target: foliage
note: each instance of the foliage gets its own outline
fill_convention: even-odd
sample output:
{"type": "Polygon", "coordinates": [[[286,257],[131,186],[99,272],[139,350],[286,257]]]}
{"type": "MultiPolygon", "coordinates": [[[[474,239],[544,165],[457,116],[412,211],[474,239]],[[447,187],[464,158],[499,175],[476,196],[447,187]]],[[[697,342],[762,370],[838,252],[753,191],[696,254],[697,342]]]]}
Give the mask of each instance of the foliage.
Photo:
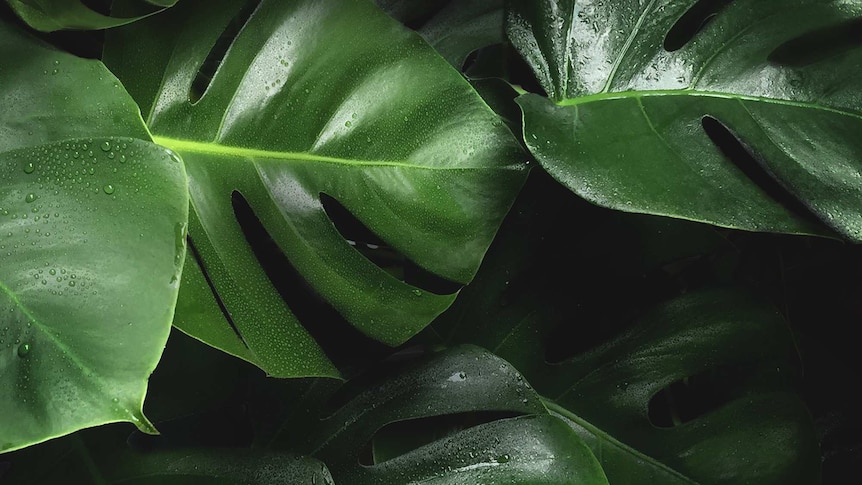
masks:
{"type": "Polygon", "coordinates": [[[661,0],[639,1],[365,0],[7,0],[0,14],[0,327],[0,450],[0,483],[48,483],[593,484],[820,484],[842,477],[862,463],[858,397],[842,391],[860,384],[851,329],[861,319],[862,219],[860,48],[861,2],[852,1],[661,0]]]}

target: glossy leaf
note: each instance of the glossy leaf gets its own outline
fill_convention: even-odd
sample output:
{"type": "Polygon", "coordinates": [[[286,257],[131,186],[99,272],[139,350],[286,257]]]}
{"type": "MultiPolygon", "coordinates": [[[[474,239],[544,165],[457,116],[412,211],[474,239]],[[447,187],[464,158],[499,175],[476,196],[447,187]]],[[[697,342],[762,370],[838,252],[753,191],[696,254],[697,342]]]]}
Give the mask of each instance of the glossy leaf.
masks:
{"type": "Polygon", "coordinates": [[[263,1],[256,9],[244,8],[242,1],[184,1],[156,19],[110,32],[105,59],[139,102],[156,141],[180,153],[190,174],[193,212],[190,234],[197,257],[183,285],[177,326],[204,341],[248,360],[275,376],[337,376],[325,353],[307,331],[319,322],[299,322],[292,312],[290,297],[308,285],[362,333],[387,344],[399,344],[417,332],[452,302],[454,295],[433,293],[397,279],[365,257],[336,229],[321,199],[321,193],[334,199],[381,240],[429,272],[456,283],[469,282],[524,177],[524,156],[513,137],[465,80],[419,38],[367,2],[343,0],[283,2],[263,1]],[[266,271],[272,258],[260,262],[240,226],[255,218],[288,260],[275,277],[296,271],[300,280],[284,288],[271,282],[266,271]],[[199,75],[219,52],[212,52],[223,30],[224,55],[207,86],[199,75]],[[247,204],[251,216],[236,218],[238,207],[247,204]]]}
{"type": "Polygon", "coordinates": [[[0,24],[0,90],[6,99],[0,118],[0,307],[0,385],[5,391],[0,399],[0,451],[9,451],[90,426],[119,421],[131,421],[144,431],[154,431],[141,410],[149,376],[158,361],[169,331],[185,252],[184,230],[189,212],[185,172],[177,157],[150,142],[134,103],[100,62],[82,60],[55,50],[5,24],[0,24]]]}
{"type": "Polygon", "coordinates": [[[670,216],[746,230],[811,234],[837,232],[852,241],[862,241],[862,216],[858,202],[862,193],[862,146],[858,133],[862,132],[862,93],[857,79],[862,71],[862,53],[849,34],[862,20],[862,6],[857,2],[808,0],[780,1],[633,1],[595,3],[572,0],[545,0],[534,2],[513,2],[507,25],[509,39],[531,66],[550,100],[531,93],[518,100],[524,113],[525,141],[539,162],[559,181],[582,197],[598,205],[624,211],[670,216]]]}
{"type": "Polygon", "coordinates": [[[548,415],[537,394],[516,370],[502,360],[483,350],[473,347],[459,347],[413,365],[393,376],[363,387],[330,416],[316,424],[310,434],[307,450],[327,464],[337,483],[382,485],[412,483],[457,484],[466,483],[489,484],[606,484],[606,480],[595,458],[575,434],[562,421],[548,415]],[[376,432],[388,424],[424,418],[480,411],[505,412],[516,416],[483,423],[454,432],[448,436],[384,461],[368,465],[359,464],[360,453],[376,432]]]}
{"type": "Polygon", "coordinates": [[[566,419],[597,455],[611,484],[662,483],[687,484],[722,484],[745,483],[810,485],[817,482],[819,470],[818,444],[809,414],[788,383],[793,381],[792,343],[776,316],[737,295],[705,292],[681,298],[655,310],[624,335],[561,364],[546,364],[544,344],[552,330],[536,309],[526,314],[502,314],[504,325],[494,326],[482,343],[516,363],[541,393],[553,399],[547,403],[553,413],[566,419]],[[651,406],[661,406],[671,384],[687,379],[713,381],[709,403],[712,407],[679,424],[657,426],[649,414],[651,406]]]}
{"type": "Polygon", "coordinates": [[[429,328],[427,339],[449,345],[466,342],[482,345],[521,370],[557,415],[564,416],[593,449],[612,485],[749,483],[814,485],[817,481],[819,453],[811,419],[795,389],[799,382],[795,345],[783,320],[769,307],[737,291],[697,290],[696,281],[705,278],[710,286],[723,279],[720,256],[723,251],[738,252],[709,226],[659,217],[610,212],[583,203],[540,172],[533,172],[472,283],[462,291],[458,301],[429,328]],[[579,219],[580,231],[575,238],[559,221],[579,219]],[[701,269],[707,263],[719,268],[701,269]],[[686,289],[691,293],[672,298],[686,289]]]}
{"type": "MultiPolygon", "coordinates": [[[[34,29],[45,32],[49,32],[66,29],[93,30],[103,29],[125,25],[162,11],[151,7],[147,14],[125,17],[118,17],[105,15],[95,10],[80,0],[6,0],[18,16],[34,29]]],[[[153,6],[169,7],[176,3],[176,0],[145,0],[153,6]]]]}

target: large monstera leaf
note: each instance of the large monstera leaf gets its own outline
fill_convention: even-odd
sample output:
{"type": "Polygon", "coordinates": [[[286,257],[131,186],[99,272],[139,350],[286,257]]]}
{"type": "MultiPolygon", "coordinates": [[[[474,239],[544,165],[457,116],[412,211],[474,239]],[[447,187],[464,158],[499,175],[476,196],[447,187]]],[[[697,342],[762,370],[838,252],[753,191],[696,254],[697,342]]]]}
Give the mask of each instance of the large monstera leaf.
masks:
{"type": "Polygon", "coordinates": [[[141,411],[148,378],[158,362],[170,328],[185,251],[185,227],[189,213],[185,172],[178,158],[151,142],[133,101],[100,62],[82,60],[49,47],[10,26],[0,23],[0,89],[4,100],[0,120],[0,388],[0,452],[20,448],[83,428],[111,422],[130,421],[146,432],[154,431],[141,411]]]}
{"type": "Polygon", "coordinates": [[[712,227],[673,219],[601,211],[600,225],[591,231],[590,213],[600,210],[575,198],[552,180],[532,177],[545,174],[534,171],[492,246],[474,282],[463,290],[457,302],[432,325],[426,335],[442,336],[444,344],[469,342],[483,346],[506,360],[523,373],[554,413],[567,419],[593,449],[612,485],[683,484],[788,484],[811,485],[818,483],[819,453],[812,420],[795,388],[799,381],[797,352],[786,323],[773,308],[738,290],[698,290],[673,298],[677,279],[687,287],[704,276],[706,260],[724,267],[717,256],[726,243],[712,227]],[[558,223],[559,217],[585,221],[576,241],[558,223]],[[563,215],[549,215],[544,208],[555,201],[563,215]]]}
{"type": "Polygon", "coordinates": [[[538,161],[560,182],[592,203],[619,210],[676,217],[747,230],[798,233],[825,232],[822,224],[853,241],[862,241],[862,211],[858,210],[862,187],[862,93],[857,79],[862,72],[862,49],[849,44],[862,16],[862,3],[856,1],[786,0],[670,0],[589,2],[576,0],[544,0],[533,2],[512,2],[507,27],[510,40],[531,66],[550,99],[532,94],[519,99],[524,115],[525,140],[538,161]]]}
{"type": "Polygon", "coordinates": [[[627,333],[561,364],[547,364],[543,358],[550,329],[540,313],[532,312],[503,320],[502,330],[488,329],[483,343],[516,364],[548,400],[546,405],[557,415],[566,419],[596,454],[612,485],[662,483],[681,484],[725,484],[742,483],[811,485],[818,482],[819,452],[811,419],[800,398],[788,383],[793,381],[792,342],[778,317],[751,301],[734,293],[706,292],[680,298],[654,310],[627,333]],[[708,394],[713,406],[688,416],[676,408],[685,406],[686,389],[697,389],[708,394]],[[660,411],[669,400],[666,423],[660,411]]]}
{"type": "Polygon", "coordinates": [[[525,175],[523,157],[514,138],[465,80],[417,36],[364,0],[246,2],[223,0],[217,2],[185,1],[153,19],[111,32],[105,59],[139,102],[155,140],[181,154],[189,173],[193,213],[189,231],[195,254],[182,289],[176,325],[194,336],[252,362],[274,376],[337,375],[337,371],[273,286],[247,239],[235,214],[236,204],[247,205],[304,281],[364,334],[388,344],[398,344],[415,334],[453,301],[454,294],[435,294],[397,279],[367,259],[342,236],[322,203],[322,194],[333,199],[383,241],[429,272],[461,284],[469,282],[525,175]],[[200,75],[225,43],[229,45],[209,84],[200,89],[200,75]]]}
{"type": "MultiPolygon", "coordinates": [[[[536,392],[517,370],[503,360],[484,350],[473,346],[460,346],[411,363],[397,373],[362,386],[353,386],[334,398],[339,408],[320,422],[311,419],[304,451],[326,463],[337,484],[376,485],[398,485],[408,483],[451,485],[467,483],[524,485],[540,483],[550,485],[562,484],[605,485],[607,481],[598,462],[582,440],[562,420],[550,415],[536,392]],[[409,447],[397,446],[383,456],[375,453],[374,463],[361,463],[362,453],[376,435],[392,436],[389,426],[409,426],[422,420],[447,418],[456,416],[463,425],[448,429],[426,443],[413,443],[409,447]],[[465,413],[478,416],[471,427],[465,413]]],[[[410,438],[415,439],[417,433],[407,432],[410,438]]]]}

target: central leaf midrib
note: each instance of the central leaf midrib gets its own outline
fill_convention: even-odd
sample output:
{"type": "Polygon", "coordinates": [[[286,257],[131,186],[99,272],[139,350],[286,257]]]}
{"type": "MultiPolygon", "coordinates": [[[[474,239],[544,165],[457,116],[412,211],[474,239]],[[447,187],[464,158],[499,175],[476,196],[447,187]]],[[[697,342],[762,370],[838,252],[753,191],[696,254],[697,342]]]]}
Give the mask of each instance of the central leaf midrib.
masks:
{"type": "Polygon", "coordinates": [[[212,142],[205,142],[152,135],[154,142],[181,154],[186,153],[193,153],[242,158],[265,159],[310,163],[320,163],[333,164],[354,167],[381,167],[404,168],[422,170],[441,170],[445,171],[466,170],[487,170],[504,167],[447,166],[437,166],[421,165],[405,161],[365,160],[350,159],[321,155],[305,152],[286,152],[251,148],[225,145],[212,142]]]}
{"type": "Polygon", "coordinates": [[[640,99],[650,97],[706,97],[744,101],[758,102],[809,109],[824,111],[857,119],[862,120],[862,114],[812,103],[732,93],[686,89],[676,89],[674,90],[660,90],[609,92],[605,92],[574,98],[568,98],[558,101],[556,105],[565,107],[585,105],[591,103],[621,99],[640,99]]]}

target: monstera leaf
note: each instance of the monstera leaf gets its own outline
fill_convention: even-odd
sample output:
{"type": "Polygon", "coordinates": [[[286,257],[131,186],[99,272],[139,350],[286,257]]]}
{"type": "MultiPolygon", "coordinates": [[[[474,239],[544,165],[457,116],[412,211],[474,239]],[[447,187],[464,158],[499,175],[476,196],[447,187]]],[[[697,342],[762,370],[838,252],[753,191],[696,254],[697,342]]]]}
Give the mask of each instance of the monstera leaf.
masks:
{"type": "Polygon", "coordinates": [[[4,93],[4,107],[0,116],[0,385],[5,391],[0,399],[0,452],[16,449],[86,427],[126,420],[146,431],[154,431],[141,410],[149,376],[157,364],[169,332],[184,256],[188,201],[185,172],[178,158],[151,142],[133,101],[100,62],[82,60],[43,45],[10,25],[0,24],[0,92],[4,93]]]}
{"type": "Polygon", "coordinates": [[[525,140],[536,158],[557,180],[582,197],[598,205],[624,211],[670,216],[747,230],[804,233],[828,232],[813,219],[851,240],[862,241],[862,215],[858,202],[862,193],[862,141],[862,93],[857,79],[862,72],[862,49],[854,48],[852,32],[862,19],[862,5],[858,2],[807,0],[672,1],[668,0],[590,2],[574,0],[542,0],[534,2],[512,2],[507,27],[510,40],[530,65],[550,99],[532,93],[519,99],[524,115],[525,140]]]}
{"type": "Polygon", "coordinates": [[[155,141],[180,153],[189,172],[193,213],[189,231],[194,253],[181,293],[176,326],[204,341],[253,362],[274,376],[333,376],[338,374],[307,328],[317,322],[299,322],[292,311],[301,290],[311,287],[363,334],[388,344],[398,344],[415,334],[453,301],[454,294],[436,294],[397,278],[365,257],[333,222],[333,211],[347,212],[362,226],[424,270],[461,285],[471,279],[524,177],[524,156],[514,138],[465,80],[418,37],[366,1],[342,0],[251,3],[223,0],[218,2],[184,1],[158,17],[110,32],[105,58],[142,107],[155,141]],[[267,273],[272,258],[258,258],[246,234],[249,223],[273,241],[288,260],[288,270],[267,273]],[[300,281],[286,288],[270,282],[295,269],[300,281]]]}
{"type": "Polygon", "coordinates": [[[634,330],[561,364],[547,364],[542,357],[550,329],[536,312],[505,320],[505,329],[483,343],[517,363],[539,392],[551,399],[546,404],[555,414],[566,419],[597,455],[611,484],[658,483],[689,484],[759,483],[764,484],[817,484],[819,453],[810,415],[788,384],[792,379],[792,343],[779,318],[750,301],[732,293],[708,292],[684,297],[659,308],[640,321],[634,330]],[[698,402],[697,393],[705,394],[709,397],[698,402]],[[705,401],[710,407],[697,407],[705,401]]]}
{"type": "Polygon", "coordinates": [[[80,0],[6,0],[15,12],[31,27],[41,31],[48,32],[66,29],[76,29],[89,30],[104,29],[124,25],[161,11],[151,6],[163,7],[171,7],[177,0],[144,0],[151,5],[148,13],[129,17],[113,17],[98,12],[80,0]]]}
{"type": "Polygon", "coordinates": [[[327,464],[337,483],[364,485],[417,483],[450,484],[472,483],[489,484],[607,484],[606,479],[594,456],[564,422],[548,414],[539,397],[517,370],[501,359],[479,348],[465,346],[451,349],[430,358],[416,362],[392,376],[347,392],[347,397],[336,395],[335,400],[342,403],[337,410],[309,430],[308,445],[303,449],[327,464]],[[387,425],[404,425],[416,420],[482,412],[497,416],[465,429],[454,429],[445,436],[414,449],[403,449],[371,464],[360,464],[361,454],[377,432],[385,433],[387,425]]]}
{"type": "MultiPolygon", "coordinates": [[[[475,343],[488,349],[517,367],[545,399],[550,410],[566,419],[592,448],[612,484],[817,484],[819,455],[812,420],[794,389],[799,380],[797,352],[786,323],[770,307],[736,290],[695,289],[682,296],[674,296],[714,270],[702,268],[708,263],[724,271],[720,255],[727,243],[714,227],[667,218],[623,213],[610,213],[579,200],[540,171],[532,173],[472,283],[462,291],[457,302],[422,334],[437,344],[475,343]],[[580,221],[580,233],[574,240],[560,219],[580,221]],[[557,207],[558,213],[548,215],[547,206],[557,207]]],[[[718,274],[706,278],[707,282],[721,281],[718,274]]]]}

